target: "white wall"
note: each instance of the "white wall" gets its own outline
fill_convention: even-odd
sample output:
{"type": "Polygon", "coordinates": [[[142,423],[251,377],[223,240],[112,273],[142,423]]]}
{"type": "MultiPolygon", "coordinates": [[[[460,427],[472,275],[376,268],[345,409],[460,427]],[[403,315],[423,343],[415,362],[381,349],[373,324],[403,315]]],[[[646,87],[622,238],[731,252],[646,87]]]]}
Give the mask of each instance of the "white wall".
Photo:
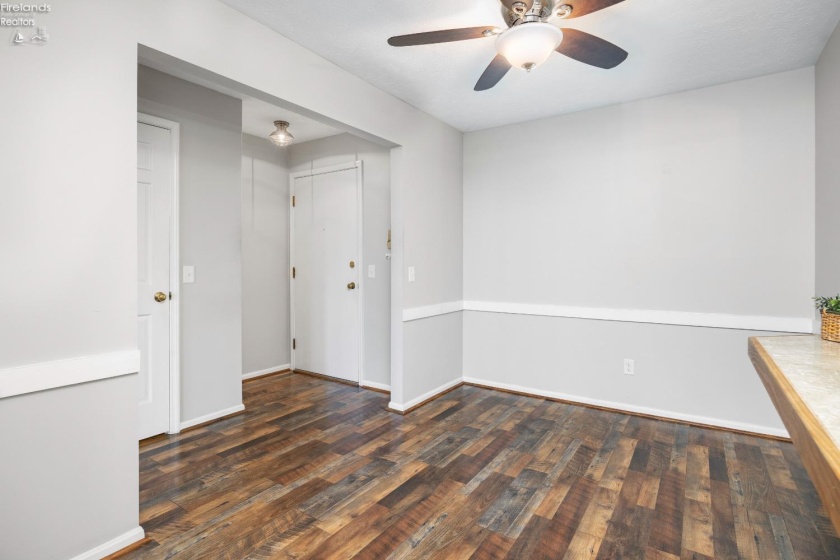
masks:
{"type": "Polygon", "coordinates": [[[69,387],[22,395],[0,400],[0,558],[20,560],[67,560],[138,527],[137,501],[138,495],[137,411],[137,375],[133,374],[69,387]]]}
{"type": "Polygon", "coordinates": [[[242,148],[242,330],[243,375],[285,368],[290,363],[289,328],[289,175],[286,150],[280,150],[267,139],[244,134],[242,148]]]}
{"type": "MultiPolygon", "coordinates": [[[[3,264],[2,291],[18,295],[0,302],[0,368],[136,349],[136,42],[124,36],[132,10],[101,13],[101,2],[79,2],[62,14],[59,9],[41,18],[51,35],[61,29],[61,47],[51,44],[42,49],[17,49],[9,42],[0,43],[0,66],[28,80],[30,88],[0,88],[0,103],[16,109],[4,112],[0,136],[0,182],[5,196],[0,211],[0,260],[3,264]],[[55,132],[56,127],[74,131],[72,140],[55,132]]],[[[138,527],[136,424],[122,415],[136,409],[138,395],[118,379],[0,400],[3,435],[0,531],[1,557],[64,560],[138,527]],[[47,465],[72,472],[72,477],[47,479],[42,470],[47,465]],[[9,497],[12,492],[50,490],[47,495],[9,497]],[[101,472],[98,464],[112,470],[114,476],[101,472]]]]}
{"type": "MultiPolygon", "coordinates": [[[[44,48],[16,47],[8,42],[0,44],[0,64],[7,76],[19,76],[27,86],[0,89],[0,100],[5,108],[0,138],[0,182],[5,188],[0,213],[0,238],[14,242],[0,244],[1,291],[17,295],[0,303],[0,368],[136,349],[136,132],[138,44],[265,94],[261,98],[326,119],[402,147],[396,166],[392,160],[392,190],[399,190],[394,242],[407,261],[418,266],[418,282],[409,289],[402,269],[399,289],[393,291],[397,308],[461,299],[461,133],[383,92],[221,3],[207,0],[77,1],[40,16],[52,39],[44,48]],[[441,211],[436,202],[455,202],[441,211]],[[55,130],[72,131],[72,140],[55,130]]],[[[127,444],[102,447],[103,461],[125,462],[118,478],[96,477],[96,472],[84,473],[89,457],[69,443],[89,441],[84,421],[68,414],[63,468],[83,473],[88,507],[108,511],[113,524],[93,523],[81,525],[68,539],[54,540],[60,534],[30,523],[15,527],[12,546],[33,542],[32,556],[69,558],[80,546],[137,527],[136,460],[136,431],[118,422],[110,428],[113,439],[127,444]]],[[[38,435],[8,442],[3,456],[14,456],[19,475],[14,482],[22,488],[43,483],[36,469],[39,448],[55,446],[54,441],[38,435]]],[[[132,411],[136,396],[108,385],[92,400],[70,388],[58,389],[55,398],[64,409],[94,408],[97,403],[132,411]]],[[[51,502],[59,519],[75,516],[72,487],[59,485],[51,502]]],[[[35,417],[29,433],[39,434],[61,425],[61,420],[46,414],[35,417]]],[[[403,328],[398,323],[392,332],[397,347],[422,350],[423,341],[403,338],[403,328]]],[[[395,355],[395,398],[402,402],[402,355],[395,355]]],[[[35,502],[16,509],[19,519],[30,518],[39,511],[35,502]]]]}
{"type": "Polygon", "coordinates": [[[786,432],[747,356],[747,337],[780,334],[767,332],[536,316],[474,312],[464,312],[464,374],[467,381],[607,407],[754,432],[785,436],[786,432]],[[634,359],[635,375],[623,375],[624,358],[634,359]]]}
{"type": "Polygon", "coordinates": [[[823,52],[816,67],[816,136],[817,140],[816,163],[816,294],[825,296],[840,293],[840,259],[837,255],[840,244],[840,221],[837,216],[840,205],[840,115],[840,26],[834,32],[823,52]]]}
{"type": "Polygon", "coordinates": [[[377,387],[390,386],[390,315],[391,263],[385,256],[390,252],[387,248],[387,233],[390,228],[390,150],[348,134],[347,133],[293,145],[288,150],[289,165],[291,172],[307,171],[318,168],[361,160],[363,164],[364,198],[363,221],[363,260],[360,264],[360,277],[364,285],[364,356],[362,384],[373,382],[377,387]],[[373,280],[367,277],[367,265],[375,265],[376,276],[373,280]]]}
{"type": "Polygon", "coordinates": [[[799,317],[808,316],[813,282],[814,132],[814,68],[806,69],[465,135],[465,299],[618,308],[649,309],[799,317]]]}
{"type": "MultiPolygon", "coordinates": [[[[405,273],[400,288],[404,309],[410,310],[463,300],[464,246],[464,203],[463,190],[451,175],[452,170],[463,173],[464,157],[463,142],[441,143],[412,163],[410,173],[420,186],[416,189],[402,189],[399,179],[392,179],[392,208],[405,216],[404,226],[396,222],[392,226],[396,244],[404,237],[406,245],[418,248],[395,257],[391,267],[405,271],[414,266],[417,280],[410,284],[405,273]],[[430,285],[438,287],[434,293],[429,290],[430,285]]],[[[462,322],[443,315],[424,318],[422,326],[404,322],[402,339],[398,339],[391,351],[403,353],[402,363],[391,366],[394,372],[399,365],[404,369],[401,376],[392,374],[391,408],[399,410],[429,392],[458,380],[462,371],[463,339],[462,322]],[[447,348],[441,353],[439,344],[443,340],[447,348]]],[[[399,161],[401,169],[408,169],[405,150],[392,150],[392,167],[399,161]]],[[[395,304],[392,310],[398,321],[404,315],[395,304]]]]}
{"type": "MultiPolygon", "coordinates": [[[[814,279],[814,69],[806,69],[465,135],[465,250],[464,293],[467,301],[724,314],[781,318],[781,324],[808,322],[814,279]]],[[[782,427],[746,356],[747,331],[640,325],[469,311],[465,320],[464,375],[582,397],[687,414],[703,414],[723,422],[737,422],[777,429],[782,427]],[[635,377],[622,376],[622,358],[638,359],[635,377]],[[735,398],[728,400],[720,394],[731,390],[735,398]],[[530,336],[544,345],[528,343],[530,336]]]]}
{"type": "Polygon", "coordinates": [[[390,406],[398,410],[410,408],[453,384],[461,381],[463,376],[464,344],[463,334],[464,330],[464,321],[461,313],[450,313],[441,315],[405,322],[406,332],[411,333],[412,340],[421,340],[424,344],[406,349],[405,380],[407,392],[415,397],[403,403],[391,401],[390,406]]]}
{"type": "Polygon", "coordinates": [[[181,323],[181,420],[185,422],[241,405],[242,343],[241,230],[240,190],[241,172],[241,101],[143,66],[138,67],[138,111],[180,123],[180,257],[182,266],[190,265],[195,267],[195,282],[173,289],[174,297],[180,297],[181,323]]]}

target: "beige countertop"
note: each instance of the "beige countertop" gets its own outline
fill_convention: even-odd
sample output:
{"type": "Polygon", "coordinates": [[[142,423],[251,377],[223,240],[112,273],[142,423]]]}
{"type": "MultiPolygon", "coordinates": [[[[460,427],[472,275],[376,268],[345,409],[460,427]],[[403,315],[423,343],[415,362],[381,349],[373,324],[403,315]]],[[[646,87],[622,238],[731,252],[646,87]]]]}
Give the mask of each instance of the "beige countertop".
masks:
{"type": "Polygon", "coordinates": [[[777,337],[756,337],[767,353],[788,380],[795,391],[825,429],[836,445],[840,448],[840,343],[825,341],[816,336],[779,336],[777,337]]]}
{"type": "Polygon", "coordinates": [[[840,533],[840,343],[824,341],[815,335],[750,338],[748,347],[750,358],[782,419],[836,529],[840,533]]]}

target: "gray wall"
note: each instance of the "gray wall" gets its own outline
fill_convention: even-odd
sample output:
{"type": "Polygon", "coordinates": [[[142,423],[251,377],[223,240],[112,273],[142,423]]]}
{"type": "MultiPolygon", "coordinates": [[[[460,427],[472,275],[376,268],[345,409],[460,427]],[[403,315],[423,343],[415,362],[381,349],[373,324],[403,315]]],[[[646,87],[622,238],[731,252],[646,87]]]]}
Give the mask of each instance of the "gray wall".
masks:
{"type": "MultiPolygon", "coordinates": [[[[465,194],[463,181],[453,182],[450,169],[464,174],[464,140],[456,144],[441,144],[424,154],[425,162],[411,170],[424,186],[404,193],[398,188],[394,189],[395,211],[405,215],[404,230],[395,225],[397,243],[402,239],[416,249],[405,251],[402,260],[394,259],[393,268],[403,270],[402,300],[406,309],[464,300],[465,230],[465,194]],[[416,273],[416,282],[408,283],[407,268],[414,266],[416,273]],[[419,244],[421,238],[429,242],[419,244]]],[[[404,338],[397,341],[394,351],[402,354],[404,371],[391,395],[391,406],[404,405],[460,378],[463,370],[463,333],[461,320],[444,315],[425,318],[416,322],[403,323],[404,338]]],[[[404,157],[400,149],[392,151],[392,163],[396,152],[398,160],[404,157]]],[[[395,313],[401,316],[401,312],[396,308],[395,313]]]]}
{"type": "Polygon", "coordinates": [[[242,366],[241,219],[241,101],[140,65],[138,76],[138,111],[180,123],[180,252],[181,264],[195,266],[195,283],[181,285],[181,416],[183,422],[242,404],[241,383],[242,366]]]}
{"type": "MultiPolygon", "coordinates": [[[[805,69],[465,135],[465,300],[527,304],[805,318],[810,318],[814,275],[814,69],[805,69]]],[[[746,355],[747,331],[647,325],[469,312],[465,320],[464,375],[586,398],[779,430],[782,426],[746,355]],[[636,359],[636,376],[622,375],[623,358],[636,359]]]]}
{"type": "Polygon", "coordinates": [[[0,496],[0,558],[12,560],[66,560],[138,527],[137,375],[125,376],[19,396],[0,400],[0,496]]]}
{"type": "Polygon", "coordinates": [[[287,150],[279,149],[266,139],[244,134],[242,152],[242,344],[243,374],[284,367],[290,363],[289,282],[289,173],[287,161],[287,150]]]}
{"type": "Polygon", "coordinates": [[[810,317],[814,260],[814,69],[805,69],[465,135],[465,299],[471,300],[796,317],[810,317]]]}
{"type": "Polygon", "coordinates": [[[391,262],[386,259],[387,247],[387,232],[390,227],[391,195],[389,150],[349,134],[342,134],[325,138],[293,145],[288,150],[288,160],[291,173],[359,160],[363,161],[364,199],[363,220],[363,259],[360,276],[365,284],[364,311],[364,349],[363,380],[390,386],[390,322],[391,262]],[[367,278],[367,267],[371,264],[376,266],[376,277],[372,279],[367,278]]]}
{"type": "Polygon", "coordinates": [[[817,141],[816,164],[816,295],[833,295],[840,292],[840,258],[837,251],[840,246],[840,220],[837,213],[840,208],[840,146],[840,26],[834,32],[816,66],[816,135],[817,141]]]}
{"type": "Polygon", "coordinates": [[[510,389],[551,393],[557,397],[666,417],[717,425],[721,424],[742,430],[784,434],[784,428],[747,356],[747,337],[777,335],[773,333],[723,329],[476,312],[464,312],[464,377],[508,385],[510,389]],[[624,358],[634,359],[635,375],[623,375],[624,358]]]}
{"type": "MultiPolygon", "coordinates": [[[[403,326],[413,341],[422,341],[422,344],[407,345],[405,349],[405,393],[412,396],[405,402],[419,402],[423,396],[461,378],[464,371],[464,320],[461,313],[451,313],[407,322],[403,326]]],[[[484,342],[480,342],[478,348],[482,346],[484,342]]]]}

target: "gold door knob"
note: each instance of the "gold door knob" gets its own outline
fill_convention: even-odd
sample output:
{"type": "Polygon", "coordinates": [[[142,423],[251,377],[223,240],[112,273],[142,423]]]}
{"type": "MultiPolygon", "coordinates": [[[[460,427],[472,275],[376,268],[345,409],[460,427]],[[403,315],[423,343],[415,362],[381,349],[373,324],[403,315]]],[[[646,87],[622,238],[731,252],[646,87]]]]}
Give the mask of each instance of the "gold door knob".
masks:
{"type": "Polygon", "coordinates": [[[356,286],[355,282],[351,282],[347,284],[347,286],[348,290],[352,290],[356,288],[356,286]]]}
{"type": "Polygon", "coordinates": [[[165,293],[161,292],[157,292],[156,294],[155,292],[154,298],[156,302],[163,302],[167,299],[167,295],[165,293]]]}

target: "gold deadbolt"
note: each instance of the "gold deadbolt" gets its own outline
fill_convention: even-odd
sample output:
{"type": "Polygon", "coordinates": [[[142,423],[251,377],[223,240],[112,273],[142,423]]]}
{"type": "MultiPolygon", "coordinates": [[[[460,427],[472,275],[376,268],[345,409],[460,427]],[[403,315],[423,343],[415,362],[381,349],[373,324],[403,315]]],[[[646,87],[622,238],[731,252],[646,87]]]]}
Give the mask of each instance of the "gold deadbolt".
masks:
{"type": "Polygon", "coordinates": [[[156,294],[155,292],[154,298],[156,302],[163,302],[167,299],[167,295],[165,293],[161,292],[157,292],[156,294]]]}
{"type": "Polygon", "coordinates": [[[352,269],[355,268],[355,262],[351,260],[349,263],[349,267],[352,269]]]}
{"type": "Polygon", "coordinates": [[[352,290],[356,288],[356,286],[355,282],[351,282],[347,284],[347,286],[348,290],[352,290]]]}

